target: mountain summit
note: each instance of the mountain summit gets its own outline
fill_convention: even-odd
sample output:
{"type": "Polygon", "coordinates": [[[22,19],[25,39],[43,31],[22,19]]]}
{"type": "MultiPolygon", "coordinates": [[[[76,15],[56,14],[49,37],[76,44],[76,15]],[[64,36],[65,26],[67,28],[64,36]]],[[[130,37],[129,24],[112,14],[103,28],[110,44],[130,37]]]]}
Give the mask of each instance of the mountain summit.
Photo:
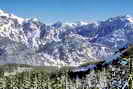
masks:
{"type": "Polygon", "coordinates": [[[79,65],[86,62],[97,61],[108,60],[109,57],[113,56],[115,50],[119,49],[128,44],[132,44],[133,42],[133,18],[130,16],[119,16],[112,18],[110,18],[104,21],[98,22],[83,22],[83,21],[75,23],[66,23],[58,22],[54,24],[50,25],[45,24],[36,19],[26,19],[16,16],[17,15],[7,13],[1,10],[0,11],[0,63],[2,64],[13,63],[23,64],[38,65],[44,65],[42,66],[48,65],[52,66],[57,65],[63,66],[64,65],[69,65],[74,66],[79,65]]]}

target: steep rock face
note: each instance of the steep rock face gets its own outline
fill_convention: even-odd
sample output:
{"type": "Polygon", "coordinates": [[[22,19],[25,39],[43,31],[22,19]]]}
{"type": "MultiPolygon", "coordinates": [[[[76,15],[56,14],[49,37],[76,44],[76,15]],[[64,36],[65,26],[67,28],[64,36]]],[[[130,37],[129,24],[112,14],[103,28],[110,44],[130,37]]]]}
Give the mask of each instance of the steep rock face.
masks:
{"type": "Polygon", "coordinates": [[[129,16],[119,16],[117,17],[108,19],[107,21],[101,22],[101,24],[99,28],[99,35],[96,42],[103,44],[105,44],[112,47],[113,48],[120,48],[124,46],[125,44],[129,44],[132,43],[133,26],[133,18],[129,16]]]}
{"type": "Polygon", "coordinates": [[[107,60],[106,58],[113,55],[114,51],[113,49],[121,48],[122,47],[127,44],[132,43],[133,43],[132,37],[133,31],[133,18],[129,16],[121,16],[113,18],[111,18],[105,21],[97,22],[84,22],[70,23],[66,23],[58,22],[52,25],[48,25],[44,24],[38,20],[36,19],[26,19],[18,17],[12,14],[7,13],[1,10],[0,11],[0,63],[3,64],[10,63],[14,63],[38,65],[78,65],[85,62],[92,61],[96,61],[107,60]]]}

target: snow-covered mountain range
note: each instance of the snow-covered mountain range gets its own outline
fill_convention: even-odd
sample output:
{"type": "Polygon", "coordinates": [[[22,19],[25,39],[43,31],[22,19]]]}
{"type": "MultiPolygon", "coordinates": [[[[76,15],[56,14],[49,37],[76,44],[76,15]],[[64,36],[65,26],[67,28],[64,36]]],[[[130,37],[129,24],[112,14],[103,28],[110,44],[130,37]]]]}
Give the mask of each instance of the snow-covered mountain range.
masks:
{"type": "Polygon", "coordinates": [[[13,63],[25,64],[38,65],[70,65],[74,66],[83,63],[91,61],[95,61],[108,60],[107,58],[112,56],[116,50],[128,44],[132,44],[133,42],[133,17],[129,16],[129,15],[110,18],[104,21],[94,22],[83,22],[67,23],[57,22],[51,25],[48,25],[43,23],[36,19],[25,19],[9,13],[0,10],[0,64],[13,63]]]}

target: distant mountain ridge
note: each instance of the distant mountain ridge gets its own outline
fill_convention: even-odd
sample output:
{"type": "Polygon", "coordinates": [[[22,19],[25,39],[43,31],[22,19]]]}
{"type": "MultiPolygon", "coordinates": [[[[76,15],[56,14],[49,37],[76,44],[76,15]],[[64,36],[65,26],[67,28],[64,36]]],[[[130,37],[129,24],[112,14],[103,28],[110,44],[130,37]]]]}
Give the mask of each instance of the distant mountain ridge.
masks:
{"type": "Polygon", "coordinates": [[[23,64],[38,65],[48,65],[52,66],[57,65],[63,66],[64,65],[69,65],[74,66],[90,61],[97,61],[108,60],[107,58],[112,56],[117,49],[121,48],[126,45],[131,44],[133,43],[133,17],[129,16],[129,15],[110,18],[108,20],[96,22],[83,22],[83,21],[75,23],[66,23],[58,22],[51,25],[48,25],[43,23],[36,19],[25,19],[6,12],[0,10],[0,63],[2,64],[13,63],[23,64]]]}

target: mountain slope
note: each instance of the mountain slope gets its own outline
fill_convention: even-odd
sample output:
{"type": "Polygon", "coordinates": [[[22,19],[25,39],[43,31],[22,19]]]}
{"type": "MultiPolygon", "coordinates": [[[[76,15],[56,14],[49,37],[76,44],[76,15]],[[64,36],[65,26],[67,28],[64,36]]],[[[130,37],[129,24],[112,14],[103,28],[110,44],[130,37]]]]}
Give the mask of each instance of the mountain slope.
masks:
{"type": "Polygon", "coordinates": [[[43,23],[38,20],[34,19],[26,19],[18,17],[12,14],[7,13],[1,10],[0,11],[0,62],[1,64],[14,63],[22,64],[41,65],[70,65],[75,66],[85,62],[92,61],[97,61],[108,60],[107,57],[111,57],[116,50],[128,44],[129,44],[133,43],[132,37],[133,35],[133,18],[130,16],[120,16],[108,19],[109,20],[98,22],[84,22],[70,23],[66,23],[58,22],[51,25],[48,25],[43,23]]]}

